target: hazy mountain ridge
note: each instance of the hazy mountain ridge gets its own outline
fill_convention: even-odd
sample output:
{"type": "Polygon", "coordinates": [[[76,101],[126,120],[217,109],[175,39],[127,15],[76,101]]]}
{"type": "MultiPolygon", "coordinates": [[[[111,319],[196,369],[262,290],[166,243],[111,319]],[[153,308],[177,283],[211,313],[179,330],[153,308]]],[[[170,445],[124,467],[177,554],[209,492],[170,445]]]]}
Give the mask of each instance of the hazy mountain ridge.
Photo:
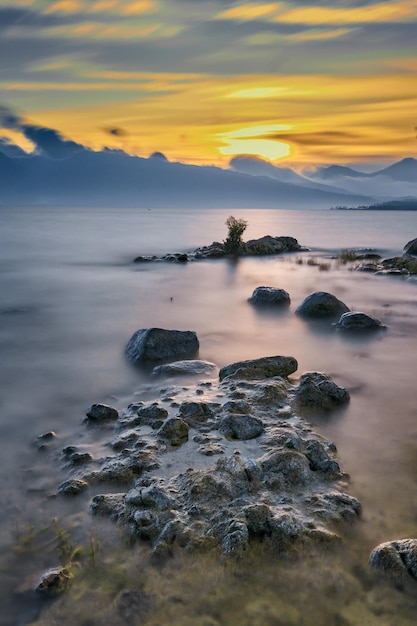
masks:
{"type": "MultiPolygon", "coordinates": [[[[198,166],[170,162],[161,158],[145,158],[129,155],[121,151],[106,150],[95,152],[73,143],[62,140],[62,150],[57,150],[57,133],[53,131],[54,153],[60,157],[51,156],[50,146],[38,145],[35,153],[25,156],[10,157],[0,151],[0,203],[11,205],[63,205],[92,206],[185,207],[196,206],[234,208],[303,208],[316,207],[327,208],[337,203],[363,203],[370,200],[365,196],[353,196],[337,189],[321,190],[265,177],[253,176],[211,166],[198,166]],[[66,157],[66,145],[69,149],[66,157]]],[[[36,133],[35,141],[51,140],[46,133],[36,133]]]]}

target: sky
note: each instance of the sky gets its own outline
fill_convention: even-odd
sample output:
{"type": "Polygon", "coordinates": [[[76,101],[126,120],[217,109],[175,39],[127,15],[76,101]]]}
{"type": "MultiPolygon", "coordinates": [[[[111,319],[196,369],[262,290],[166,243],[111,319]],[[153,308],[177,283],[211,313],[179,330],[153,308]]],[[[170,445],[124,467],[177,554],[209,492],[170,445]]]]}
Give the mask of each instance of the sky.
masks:
{"type": "MultiPolygon", "coordinates": [[[[275,164],[303,168],[327,163],[383,165],[417,153],[417,0],[376,1],[364,0],[293,0],[278,2],[263,0],[0,0],[0,104],[30,125],[55,129],[65,138],[96,150],[108,147],[144,157],[160,150],[169,160],[200,165],[211,164],[225,167],[236,154],[251,154],[273,160],[275,164]]],[[[12,141],[28,151],[34,149],[29,139],[11,128],[0,128],[0,139],[12,141]]]]}

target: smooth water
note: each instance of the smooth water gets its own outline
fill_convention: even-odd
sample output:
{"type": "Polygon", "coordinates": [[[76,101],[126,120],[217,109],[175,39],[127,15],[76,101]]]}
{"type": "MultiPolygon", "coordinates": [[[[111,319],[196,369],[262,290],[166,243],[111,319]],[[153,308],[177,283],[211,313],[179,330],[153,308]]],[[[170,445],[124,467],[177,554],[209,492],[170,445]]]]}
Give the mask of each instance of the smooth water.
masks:
{"type": "MultiPolygon", "coordinates": [[[[210,210],[58,209],[0,208],[0,476],[3,494],[0,512],[0,586],[3,592],[0,607],[0,624],[25,624],[35,619],[38,609],[27,607],[19,590],[23,579],[53,564],[50,554],[11,552],[32,525],[35,530],[56,517],[80,531],[91,522],[85,513],[89,499],[75,498],[69,504],[51,496],[63,478],[58,457],[55,464],[32,443],[38,434],[54,429],[63,446],[81,431],[85,410],[94,402],[105,401],[121,409],[135,390],[148,381],[125,361],[123,349],[134,330],[152,326],[196,331],[200,340],[200,357],[221,366],[233,361],[276,354],[296,356],[300,374],[310,370],[324,371],[351,391],[351,403],[342,416],[315,424],[317,429],[337,444],[342,468],[351,475],[351,492],[363,503],[363,518],[350,533],[348,551],[338,558],[350,572],[365,569],[369,551],[383,540],[417,536],[417,394],[414,374],[417,370],[417,284],[356,272],[330,259],[342,249],[374,247],[384,256],[400,254],[405,243],[417,235],[417,215],[411,212],[383,212],[242,210],[234,214],[249,221],[245,239],[269,235],[291,235],[313,252],[279,257],[205,261],[179,265],[165,263],[133,264],[136,255],[188,251],[226,236],[225,221],[230,211],[210,210]],[[388,333],[371,341],[348,341],[328,331],[313,328],[295,316],[293,311],[307,294],[320,290],[334,293],[352,309],[372,314],[388,326],[388,333]],[[246,303],[254,288],[260,285],[282,287],[290,293],[293,305],[286,314],[261,313],[246,303]],[[305,263],[310,256],[324,260],[325,267],[305,263]]],[[[247,624],[327,624],[413,624],[409,617],[417,607],[408,596],[390,597],[390,601],[348,601],[344,593],[333,591],[331,609],[327,606],[301,564],[286,564],[286,576],[277,576],[275,559],[263,555],[263,567],[255,566],[241,583],[242,572],[204,567],[193,561],[168,567],[170,595],[180,594],[191,585],[185,571],[203,579],[221,607],[212,622],[198,621],[208,598],[186,604],[164,602],[148,624],[247,624]],[[264,594],[264,610],[253,603],[243,612],[241,595],[249,580],[257,597],[264,594]],[[300,614],[282,618],[288,608],[276,604],[277,598],[291,596],[300,614]],[[302,616],[305,610],[316,616],[312,622],[302,616]],[[348,603],[349,612],[340,611],[348,603]]],[[[85,599],[78,610],[85,616],[91,611],[85,599]]],[[[61,624],[79,623],[72,617],[61,617],[61,624]]]]}

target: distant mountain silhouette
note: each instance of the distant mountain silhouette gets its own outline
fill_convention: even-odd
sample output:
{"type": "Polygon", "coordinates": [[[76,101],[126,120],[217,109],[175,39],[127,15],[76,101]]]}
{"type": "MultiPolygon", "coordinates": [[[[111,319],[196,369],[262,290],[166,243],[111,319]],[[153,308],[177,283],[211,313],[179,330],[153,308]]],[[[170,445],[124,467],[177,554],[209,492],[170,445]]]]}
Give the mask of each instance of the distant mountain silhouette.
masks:
{"type": "Polygon", "coordinates": [[[358,178],[365,178],[369,176],[368,174],[357,171],[349,167],[336,165],[331,165],[318,168],[315,172],[309,173],[309,177],[315,179],[317,178],[321,180],[331,180],[337,178],[345,177],[358,178]]]}
{"type": "Polygon", "coordinates": [[[404,158],[404,159],[386,168],[373,173],[369,176],[388,176],[394,180],[413,183],[417,183],[417,159],[413,158],[404,158]]]}
{"type": "Polygon", "coordinates": [[[393,164],[383,169],[368,173],[360,172],[349,167],[335,165],[320,167],[314,172],[309,173],[309,178],[315,179],[326,180],[338,179],[342,177],[359,178],[373,178],[379,176],[385,176],[397,181],[401,181],[413,183],[417,183],[417,159],[409,157],[393,164]]]}
{"type": "Polygon", "coordinates": [[[276,166],[272,163],[259,157],[253,156],[240,155],[231,159],[229,165],[233,170],[241,173],[259,176],[265,176],[284,182],[294,184],[312,189],[326,191],[334,193],[334,187],[327,185],[323,185],[295,172],[295,171],[288,167],[276,166]]]}
{"type": "Polygon", "coordinates": [[[354,195],[335,189],[323,190],[268,178],[239,173],[210,166],[196,166],[170,162],[160,157],[144,158],[129,155],[121,151],[104,150],[100,152],[94,152],[73,142],[62,139],[63,146],[59,145],[60,134],[36,128],[32,136],[43,144],[32,155],[11,158],[0,151],[0,203],[16,205],[99,206],[178,207],[269,208],[328,208],[333,205],[370,202],[370,198],[362,195],[354,195]]]}

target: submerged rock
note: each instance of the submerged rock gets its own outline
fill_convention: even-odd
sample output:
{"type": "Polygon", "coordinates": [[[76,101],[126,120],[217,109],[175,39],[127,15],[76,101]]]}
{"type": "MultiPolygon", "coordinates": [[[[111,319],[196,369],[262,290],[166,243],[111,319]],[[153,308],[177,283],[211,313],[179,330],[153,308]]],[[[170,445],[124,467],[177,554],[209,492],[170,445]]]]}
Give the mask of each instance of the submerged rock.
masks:
{"type": "Polygon", "coordinates": [[[274,288],[272,287],[260,286],[255,289],[252,295],[248,300],[251,304],[258,305],[289,306],[291,301],[290,297],[287,291],[283,289],[274,288]]]}
{"type": "Polygon", "coordinates": [[[258,359],[236,362],[221,368],[219,375],[220,381],[226,378],[231,379],[239,379],[260,380],[277,376],[287,377],[298,369],[298,363],[294,357],[278,356],[266,357],[258,359]]]}
{"type": "Polygon", "coordinates": [[[196,333],[192,331],[169,330],[157,328],[149,328],[147,329],[141,329],[135,332],[130,339],[126,347],[125,352],[129,360],[137,364],[153,363],[192,357],[198,352],[199,346],[199,342],[196,333]]]}
{"type": "Polygon", "coordinates": [[[56,568],[52,568],[43,574],[38,581],[35,588],[35,591],[49,596],[53,596],[61,593],[66,590],[72,577],[71,570],[67,567],[58,567],[56,568]]]}
{"type": "Polygon", "coordinates": [[[369,564],[372,569],[389,577],[398,579],[410,577],[417,581],[417,539],[403,539],[383,543],[376,547],[370,555],[369,564]]]}
{"type": "Polygon", "coordinates": [[[295,312],[302,317],[319,319],[322,318],[339,318],[344,313],[349,312],[348,306],[333,295],[326,292],[316,292],[309,295],[297,308],[295,312]]]}
{"type": "Polygon", "coordinates": [[[343,314],[335,325],[336,330],[343,333],[362,333],[371,332],[379,330],[384,330],[387,328],[378,319],[361,312],[348,312],[343,314]]]}

